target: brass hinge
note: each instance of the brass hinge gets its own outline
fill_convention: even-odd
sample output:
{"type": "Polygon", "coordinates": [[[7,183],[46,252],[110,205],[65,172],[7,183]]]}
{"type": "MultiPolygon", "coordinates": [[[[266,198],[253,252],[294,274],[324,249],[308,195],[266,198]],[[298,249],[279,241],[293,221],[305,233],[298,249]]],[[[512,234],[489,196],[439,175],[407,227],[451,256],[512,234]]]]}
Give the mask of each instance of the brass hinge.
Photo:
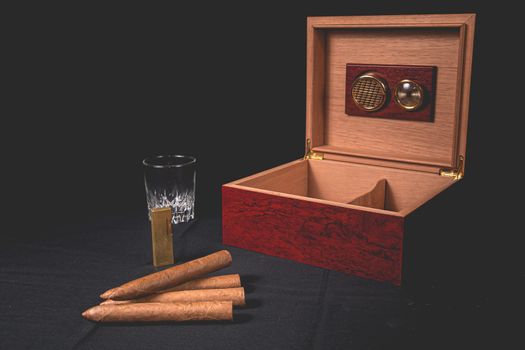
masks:
{"type": "Polygon", "coordinates": [[[458,159],[457,169],[441,169],[439,173],[441,176],[448,177],[452,178],[456,180],[463,178],[464,172],[464,157],[460,155],[458,159]]]}
{"type": "Polygon", "coordinates": [[[306,141],[306,151],[304,157],[304,159],[311,159],[320,160],[324,159],[324,155],[320,153],[317,153],[312,150],[311,144],[311,140],[308,138],[306,141]]]}

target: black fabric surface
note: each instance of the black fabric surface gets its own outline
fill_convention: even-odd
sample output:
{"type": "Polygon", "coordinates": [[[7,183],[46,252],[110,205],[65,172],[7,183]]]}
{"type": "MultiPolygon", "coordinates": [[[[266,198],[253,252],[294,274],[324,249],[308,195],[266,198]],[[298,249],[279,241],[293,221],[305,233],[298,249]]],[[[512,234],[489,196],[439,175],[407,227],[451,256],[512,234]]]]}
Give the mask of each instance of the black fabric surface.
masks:
{"type": "MultiPolygon", "coordinates": [[[[402,289],[386,283],[375,282],[252,252],[229,247],[233,257],[232,266],[217,273],[239,273],[247,292],[248,308],[234,310],[234,323],[96,324],[83,319],[80,312],[100,301],[98,296],[101,292],[127,281],[152,272],[149,224],[145,218],[116,218],[54,231],[54,235],[43,238],[3,238],[0,250],[0,348],[94,349],[364,349],[427,348],[445,346],[452,348],[461,344],[472,345],[480,340],[483,305],[454,305],[450,300],[430,302],[422,298],[406,295],[402,289]],[[470,330],[478,335],[470,337],[470,330]]],[[[176,227],[176,252],[182,262],[224,248],[220,243],[220,220],[216,218],[203,218],[190,225],[176,227]]]]}

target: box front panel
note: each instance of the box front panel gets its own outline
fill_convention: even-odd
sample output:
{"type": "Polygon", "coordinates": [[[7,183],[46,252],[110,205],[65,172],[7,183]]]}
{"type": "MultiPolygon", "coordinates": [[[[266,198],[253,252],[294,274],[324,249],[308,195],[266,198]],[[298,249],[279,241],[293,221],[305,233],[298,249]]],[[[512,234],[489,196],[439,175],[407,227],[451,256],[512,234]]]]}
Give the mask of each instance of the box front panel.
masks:
{"type": "Polygon", "coordinates": [[[400,217],[381,214],[263,193],[223,186],[222,190],[223,236],[224,244],[238,247],[321,267],[344,272],[361,277],[390,282],[399,285],[401,281],[401,272],[404,220],[400,217]]]}

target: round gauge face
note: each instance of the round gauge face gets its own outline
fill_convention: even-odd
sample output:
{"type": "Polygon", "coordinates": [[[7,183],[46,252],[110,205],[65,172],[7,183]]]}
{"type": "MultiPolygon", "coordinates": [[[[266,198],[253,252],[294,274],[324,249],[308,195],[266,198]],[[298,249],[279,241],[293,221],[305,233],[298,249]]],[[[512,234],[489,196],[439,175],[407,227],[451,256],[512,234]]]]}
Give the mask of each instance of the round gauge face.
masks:
{"type": "Polygon", "coordinates": [[[402,108],[410,111],[415,110],[421,106],[423,102],[423,97],[424,95],[423,90],[420,85],[410,80],[404,80],[399,82],[395,89],[394,94],[395,100],[398,105],[402,108]]]}
{"type": "Polygon", "coordinates": [[[352,97],[356,105],[361,109],[369,112],[376,111],[385,105],[387,94],[386,84],[382,79],[371,74],[366,74],[358,77],[354,82],[352,86],[352,97]]]}

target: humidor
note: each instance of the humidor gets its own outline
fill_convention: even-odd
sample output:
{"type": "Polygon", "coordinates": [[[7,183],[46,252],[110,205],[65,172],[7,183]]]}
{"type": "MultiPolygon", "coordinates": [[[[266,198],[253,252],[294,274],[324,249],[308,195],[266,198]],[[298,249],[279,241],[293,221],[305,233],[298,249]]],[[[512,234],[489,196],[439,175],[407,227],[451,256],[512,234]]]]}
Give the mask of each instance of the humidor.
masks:
{"type": "MultiPolygon", "coordinates": [[[[412,224],[412,218],[416,216],[419,223],[436,219],[421,208],[461,201],[461,197],[456,195],[442,196],[463,179],[465,171],[468,116],[475,18],[475,14],[449,14],[444,15],[370,16],[348,17],[308,17],[307,22],[307,91],[305,153],[304,157],[222,186],[222,235],[224,244],[338,271],[365,278],[402,284],[407,261],[418,264],[406,255],[407,237],[417,236],[424,227],[412,224]],[[369,66],[362,72],[373,71],[375,65],[409,68],[405,74],[410,78],[410,67],[431,67],[435,73],[431,96],[425,96],[432,111],[430,119],[412,118],[411,111],[401,111],[396,117],[395,106],[388,107],[391,112],[386,118],[374,112],[354,114],[349,106],[353,85],[348,80],[349,65],[369,66]],[[436,202],[436,196],[445,199],[436,202]]],[[[394,103],[393,87],[389,87],[386,97],[389,103],[394,103]]]]}

